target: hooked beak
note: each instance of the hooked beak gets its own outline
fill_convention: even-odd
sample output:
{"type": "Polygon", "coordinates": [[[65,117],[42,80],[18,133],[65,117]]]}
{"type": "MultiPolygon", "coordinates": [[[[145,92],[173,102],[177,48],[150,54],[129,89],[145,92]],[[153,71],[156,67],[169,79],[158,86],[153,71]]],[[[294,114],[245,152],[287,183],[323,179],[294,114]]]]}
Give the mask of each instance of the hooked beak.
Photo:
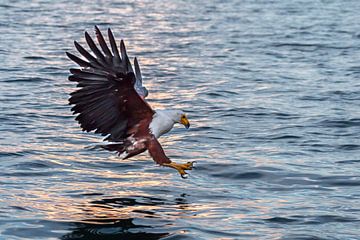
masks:
{"type": "Polygon", "coordinates": [[[187,118],[185,117],[181,118],[181,119],[180,123],[184,125],[187,130],[190,126],[190,124],[187,118]]]}

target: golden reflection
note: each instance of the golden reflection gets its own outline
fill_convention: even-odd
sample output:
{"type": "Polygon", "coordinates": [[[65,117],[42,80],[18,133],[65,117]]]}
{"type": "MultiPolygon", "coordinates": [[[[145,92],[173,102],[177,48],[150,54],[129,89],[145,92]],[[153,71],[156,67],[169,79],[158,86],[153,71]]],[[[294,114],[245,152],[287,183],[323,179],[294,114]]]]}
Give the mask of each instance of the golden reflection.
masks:
{"type": "MultiPolygon", "coordinates": [[[[246,221],[261,221],[274,217],[274,209],[279,209],[285,207],[289,204],[286,200],[274,197],[259,199],[242,199],[236,200],[223,198],[219,200],[208,198],[202,200],[197,197],[177,196],[173,192],[155,194],[150,189],[161,189],[165,186],[175,185],[176,188],[183,187],[187,189],[187,183],[182,183],[178,186],[166,176],[162,177],[158,174],[139,171],[118,172],[111,169],[102,169],[96,170],[89,168],[85,169],[66,167],[66,172],[75,174],[64,175],[60,180],[53,176],[51,185],[47,184],[48,180],[39,178],[39,187],[33,186],[26,189],[19,189],[9,194],[13,205],[20,206],[30,210],[28,214],[30,218],[34,212],[42,215],[41,217],[49,220],[104,224],[114,223],[120,220],[137,219],[166,219],[166,221],[178,221],[179,218],[188,219],[204,228],[211,228],[215,220],[221,228],[231,231],[238,228],[236,224],[242,223],[246,227],[246,221]],[[72,178],[79,175],[77,179],[72,178]]],[[[211,191],[216,193],[218,189],[208,189],[208,182],[198,182],[197,191],[211,191]]],[[[279,230],[267,233],[276,238],[283,236],[284,232],[279,230]]],[[[18,177],[8,177],[7,182],[18,182],[18,177]]],[[[252,232],[246,228],[241,229],[241,233],[246,234],[252,232]]],[[[237,190],[235,186],[231,185],[228,191],[237,190]]]]}

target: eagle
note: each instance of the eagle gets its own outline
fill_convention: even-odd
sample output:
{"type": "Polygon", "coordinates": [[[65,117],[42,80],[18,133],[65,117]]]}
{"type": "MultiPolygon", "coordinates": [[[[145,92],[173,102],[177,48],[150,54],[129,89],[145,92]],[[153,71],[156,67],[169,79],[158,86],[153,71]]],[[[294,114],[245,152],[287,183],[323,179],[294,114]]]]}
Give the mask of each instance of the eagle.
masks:
{"type": "Polygon", "coordinates": [[[192,170],[195,162],[189,162],[181,164],[171,161],[166,155],[157,138],[170,131],[176,123],[182,124],[188,129],[190,124],[185,113],[181,110],[155,110],[144,100],[148,95],[148,90],[142,85],[142,75],[138,61],[135,57],[132,65],[126,51],[124,40],[120,41],[119,49],[112,32],[108,27],[108,45],[99,28],[95,25],[95,33],[98,44],[96,44],[90,35],[85,30],[85,40],[91,51],[87,50],[76,41],[74,41],[75,48],[81,56],[79,57],[66,51],[67,57],[77,64],[80,68],[70,68],[69,81],[77,83],[77,89],[70,94],[69,104],[74,106],[70,109],[75,115],[83,131],[96,133],[105,136],[103,144],[97,145],[103,149],[115,152],[124,159],[132,157],[147,151],[154,161],[159,165],[176,169],[183,178],[187,178],[187,170],[192,170]]]}

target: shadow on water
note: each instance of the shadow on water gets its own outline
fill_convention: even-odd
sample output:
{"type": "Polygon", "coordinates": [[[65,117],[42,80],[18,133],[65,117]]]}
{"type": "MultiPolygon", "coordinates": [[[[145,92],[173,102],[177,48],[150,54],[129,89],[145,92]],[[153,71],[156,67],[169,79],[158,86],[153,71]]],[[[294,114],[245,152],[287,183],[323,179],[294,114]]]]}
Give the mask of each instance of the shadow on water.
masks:
{"type": "Polygon", "coordinates": [[[73,223],[71,229],[70,227],[71,232],[64,235],[59,239],[65,240],[76,239],[90,240],[93,239],[160,239],[168,236],[171,234],[160,230],[165,225],[172,225],[170,221],[162,218],[154,209],[161,208],[161,206],[167,205],[167,201],[159,198],[139,196],[134,197],[112,198],[105,198],[98,200],[91,201],[88,205],[82,207],[84,214],[89,217],[77,222],[73,223]]]}
{"type": "Polygon", "coordinates": [[[79,239],[87,240],[96,239],[114,239],[155,239],[160,239],[169,235],[169,233],[152,233],[141,230],[137,232],[131,232],[132,229],[136,229],[151,228],[151,226],[139,225],[134,224],[133,221],[134,219],[128,218],[130,219],[106,219],[101,223],[76,223],[73,231],[61,237],[62,240],[79,239]]]}

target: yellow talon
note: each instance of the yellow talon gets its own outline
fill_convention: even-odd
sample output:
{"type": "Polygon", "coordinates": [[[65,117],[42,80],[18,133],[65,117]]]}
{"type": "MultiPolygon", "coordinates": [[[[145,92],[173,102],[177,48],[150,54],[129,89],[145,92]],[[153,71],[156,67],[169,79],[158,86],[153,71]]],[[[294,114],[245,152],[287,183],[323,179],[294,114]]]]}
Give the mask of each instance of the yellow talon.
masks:
{"type": "Polygon", "coordinates": [[[188,162],[184,164],[179,164],[174,162],[168,163],[163,164],[163,166],[165,166],[173,168],[177,170],[181,176],[183,178],[187,178],[187,172],[186,174],[185,170],[192,170],[194,167],[194,163],[196,162],[192,161],[194,162],[188,162]]]}

